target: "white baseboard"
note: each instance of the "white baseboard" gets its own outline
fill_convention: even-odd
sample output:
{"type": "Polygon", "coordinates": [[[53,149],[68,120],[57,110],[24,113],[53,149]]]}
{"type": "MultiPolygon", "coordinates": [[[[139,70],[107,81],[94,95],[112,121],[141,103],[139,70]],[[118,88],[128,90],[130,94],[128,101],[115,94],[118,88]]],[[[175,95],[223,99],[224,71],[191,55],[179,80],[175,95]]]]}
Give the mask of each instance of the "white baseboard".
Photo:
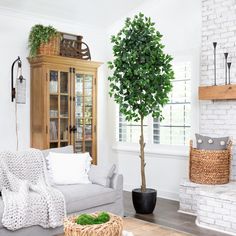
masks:
{"type": "Polygon", "coordinates": [[[196,225],[202,228],[208,229],[214,231],[216,231],[222,233],[231,235],[236,236],[236,233],[231,232],[218,229],[211,227],[210,227],[203,225],[200,224],[196,218],[196,222],[195,220],[196,225]]]}
{"type": "Polygon", "coordinates": [[[179,213],[188,214],[186,215],[198,216],[196,214],[188,212],[181,210],[176,211],[179,213]]]}
{"type": "MultiPolygon", "coordinates": [[[[157,195],[160,199],[161,198],[172,200],[179,201],[179,193],[175,192],[172,192],[160,189],[157,189],[157,195]]],[[[137,186],[133,186],[128,184],[124,184],[124,190],[126,191],[130,191],[131,193],[132,189],[137,188],[138,188],[137,186]]]]}

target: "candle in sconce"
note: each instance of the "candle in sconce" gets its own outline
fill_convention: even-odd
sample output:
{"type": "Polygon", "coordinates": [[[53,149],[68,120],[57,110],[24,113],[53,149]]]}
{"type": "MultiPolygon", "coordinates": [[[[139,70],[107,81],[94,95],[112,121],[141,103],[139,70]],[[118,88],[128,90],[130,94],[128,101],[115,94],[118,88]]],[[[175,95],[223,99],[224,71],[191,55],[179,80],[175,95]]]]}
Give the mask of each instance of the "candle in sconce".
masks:
{"type": "Polygon", "coordinates": [[[225,85],[227,85],[227,63],[228,53],[224,53],[225,59],[225,85]]]}
{"type": "Polygon", "coordinates": [[[216,50],[217,42],[213,42],[214,52],[214,84],[216,87],[216,50]]]}
{"type": "Polygon", "coordinates": [[[231,64],[233,63],[229,62],[227,63],[228,69],[228,84],[231,84],[230,77],[230,72],[231,64]]]}

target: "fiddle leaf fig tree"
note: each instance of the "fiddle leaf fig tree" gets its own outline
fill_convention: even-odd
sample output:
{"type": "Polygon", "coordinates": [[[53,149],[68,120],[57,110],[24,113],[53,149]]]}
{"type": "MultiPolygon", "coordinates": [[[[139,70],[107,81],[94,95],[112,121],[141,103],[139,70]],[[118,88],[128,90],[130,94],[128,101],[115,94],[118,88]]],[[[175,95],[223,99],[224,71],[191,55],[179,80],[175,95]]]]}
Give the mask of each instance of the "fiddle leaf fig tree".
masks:
{"type": "Polygon", "coordinates": [[[168,95],[172,88],[172,79],[174,78],[174,74],[171,63],[172,57],[163,52],[164,45],[161,42],[162,35],[155,28],[155,23],[153,23],[149,17],[145,17],[141,12],[132,19],[127,18],[124,27],[120,30],[118,34],[111,37],[111,42],[113,46],[113,61],[108,62],[108,67],[113,71],[112,75],[107,79],[110,81],[110,89],[109,93],[119,105],[120,111],[125,117],[126,121],[140,121],[141,126],[139,143],[140,147],[141,173],[141,191],[146,192],[145,164],[144,151],[145,145],[143,127],[144,118],[150,114],[155,118],[162,119],[162,108],[168,101],[168,95]]]}

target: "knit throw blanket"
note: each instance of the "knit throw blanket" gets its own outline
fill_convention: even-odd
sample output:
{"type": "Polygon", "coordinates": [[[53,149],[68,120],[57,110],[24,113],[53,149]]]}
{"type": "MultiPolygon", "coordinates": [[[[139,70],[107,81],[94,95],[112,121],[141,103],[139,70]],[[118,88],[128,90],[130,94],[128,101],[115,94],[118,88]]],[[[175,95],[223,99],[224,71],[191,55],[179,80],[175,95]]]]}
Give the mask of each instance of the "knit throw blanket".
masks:
{"type": "Polygon", "coordinates": [[[31,149],[27,151],[14,153],[15,152],[0,152],[0,191],[2,191],[2,196],[4,204],[4,209],[2,221],[3,226],[10,230],[16,230],[25,227],[29,227],[35,225],[39,225],[45,228],[62,226],[65,214],[65,202],[62,193],[50,186],[47,176],[47,172],[45,162],[41,151],[35,149],[31,149]]]}

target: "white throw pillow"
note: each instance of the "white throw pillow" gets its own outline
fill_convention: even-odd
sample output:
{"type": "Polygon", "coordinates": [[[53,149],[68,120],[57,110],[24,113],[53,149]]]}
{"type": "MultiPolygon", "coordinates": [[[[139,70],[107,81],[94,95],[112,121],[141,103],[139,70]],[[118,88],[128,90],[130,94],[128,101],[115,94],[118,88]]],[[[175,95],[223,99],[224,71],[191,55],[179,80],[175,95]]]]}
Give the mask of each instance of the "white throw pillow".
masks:
{"type": "MultiPolygon", "coordinates": [[[[60,153],[62,152],[58,153],[54,152],[54,149],[51,153],[50,151],[51,156],[56,157],[61,157],[68,158],[70,157],[75,158],[79,158],[83,159],[83,160],[85,163],[86,169],[86,173],[89,172],[89,171],[91,167],[91,163],[92,159],[89,153],[88,152],[82,153],[60,153]]],[[[47,159],[48,161],[48,158],[47,159]]]]}
{"type": "Polygon", "coordinates": [[[90,153],[77,153],[73,154],[63,153],[58,153],[50,152],[47,158],[49,166],[49,172],[51,175],[53,183],[56,184],[60,185],[67,184],[77,184],[81,183],[84,184],[91,183],[89,180],[88,176],[88,172],[90,168],[91,162],[91,158],[89,154],[90,153]]]}

